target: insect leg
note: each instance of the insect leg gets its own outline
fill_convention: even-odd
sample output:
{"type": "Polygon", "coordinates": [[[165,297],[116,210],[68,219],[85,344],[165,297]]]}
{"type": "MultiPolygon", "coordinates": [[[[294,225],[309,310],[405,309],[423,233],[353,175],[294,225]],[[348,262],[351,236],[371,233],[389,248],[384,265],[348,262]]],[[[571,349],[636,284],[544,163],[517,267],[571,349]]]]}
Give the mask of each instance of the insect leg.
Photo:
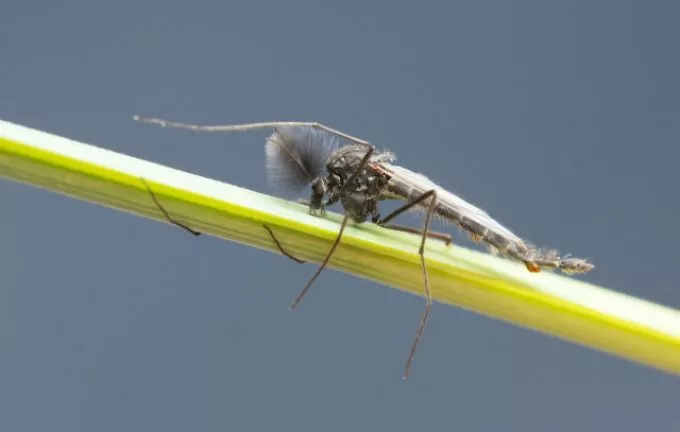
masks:
{"type": "Polygon", "coordinates": [[[331,248],[325,258],[323,262],[312,277],[310,279],[307,284],[293,302],[290,306],[291,310],[295,308],[307,292],[313,283],[327,265],[331,257],[339,243],[347,223],[348,219],[348,215],[346,213],[343,218],[339,232],[331,248]]]}
{"type": "MultiPolygon", "coordinates": [[[[151,189],[145,179],[141,178],[153,200],[156,205],[163,214],[167,221],[179,227],[184,229],[194,235],[197,236],[201,235],[201,233],[197,231],[192,229],[186,225],[176,221],[171,218],[168,213],[158,200],[155,194],[151,189]]],[[[305,263],[305,261],[299,259],[294,257],[284,250],[281,244],[274,234],[272,230],[265,224],[262,226],[269,232],[270,236],[277,247],[282,254],[294,261],[298,263],[305,263]]]]}
{"type": "Polygon", "coordinates": [[[402,206],[393,211],[379,221],[378,224],[381,225],[387,224],[387,223],[403,213],[419,205],[428,198],[434,195],[436,196],[436,190],[431,190],[419,196],[419,197],[414,200],[410,201],[402,206]]]}
{"type": "MultiPolygon", "coordinates": [[[[420,229],[398,224],[390,223],[386,223],[386,224],[379,225],[384,228],[399,231],[422,235],[424,231],[420,229]]],[[[447,247],[452,243],[452,236],[447,233],[438,232],[434,231],[429,231],[425,234],[430,238],[443,241],[447,247]]],[[[380,223],[381,217],[376,207],[372,216],[371,221],[376,224],[380,223]]]]}
{"type": "Polygon", "coordinates": [[[424,282],[424,287],[426,300],[426,304],[416,336],[412,344],[406,364],[403,379],[407,378],[419,343],[429,318],[432,306],[432,298],[429,283],[429,278],[425,261],[424,252],[425,242],[428,236],[429,225],[436,203],[437,196],[435,190],[430,190],[417,198],[392,212],[377,223],[382,226],[402,213],[423,202],[427,199],[431,197],[426,215],[419,252],[424,282]]]}
{"type": "Polygon", "coordinates": [[[382,227],[389,229],[417,234],[424,234],[429,238],[440,240],[444,242],[448,247],[452,242],[452,237],[450,234],[433,231],[428,231],[426,232],[421,229],[395,224],[381,224],[382,227]]]}
{"type": "Polygon", "coordinates": [[[162,127],[169,127],[173,128],[186,129],[199,132],[222,132],[245,131],[267,128],[272,128],[288,126],[299,127],[311,127],[319,129],[361,145],[371,146],[368,141],[350,135],[317,122],[287,121],[276,121],[226,125],[206,125],[190,124],[165,120],[164,119],[147,117],[136,115],[132,119],[138,122],[150,124],[156,124],[162,127]]]}
{"type": "Polygon", "coordinates": [[[285,256],[296,262],[302,264],[307,262],[299,259],[286,252],[281,244],[274,234],[270,227],[268,225],[264,224],[263,223],[263,227],[269,232],[271,238],[281,253],[285,256]]]}
{"type": "Polygon", "coordinates": [[[182,223],[176,221],[170,217],[170,216],[163,206],[161,205],[156,196],[144,178],[140,178],[158,208],[163,214],[168,222],[177,226],[187,231],[195,236],[199,236],[201,233],[198,231],[194,230],[186,225],[182,223]]]}
{"type": "Polygon", "coordinates": [[[376,149],[367,141],[332,128],[317,122],[285,121],[277,121],[250,123],[229,125],[202,125],[192,124],[170,121],[158,118],[145,117],[136,115],[132,119],[138,122],[150,124],[156,124],[162,127],[169,127],[182,129],[186,129],[199,132],[221,132],[246,131],[267,128],[274,128],[287,126],[300,127],[311,127],[323,130],[329,133],[366,147],[367,151],[356,170],[345,183],[340,191],[340,195],[353,186],[354,181],[367,164],[370,157],[376,149]]]}
{"type": "MultiPolygon", "coordinates": [[[[340,230],[336,239],[325,259],[317,271],[309,281],[302,291],[290,306],[291,309],[294,309],[326,266],[336,248],[339,243],[347,223],[348,215],[346,212],[342,221],[340,230]]],[[[349,187],[351,185],[353,186],[354,181],[366,165],[375,148],[367,142],[354,140],[359,144],[363,145],[367,147],[367,151],[366,153],[360,162],[358,167],[349,177],[337,195],[338,199],[349,187]]],[[[322,125],[318,124],[321,128],[326,128],[322,125]]],[[[337,131],[332,132],[337,133],[337,131]]]]}

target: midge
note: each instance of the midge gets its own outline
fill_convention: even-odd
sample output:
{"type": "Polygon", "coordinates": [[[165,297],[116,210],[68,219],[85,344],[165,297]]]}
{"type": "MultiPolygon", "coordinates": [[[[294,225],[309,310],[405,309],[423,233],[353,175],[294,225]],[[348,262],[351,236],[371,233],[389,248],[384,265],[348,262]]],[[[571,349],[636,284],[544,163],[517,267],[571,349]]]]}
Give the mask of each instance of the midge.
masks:
{"type": "MultiPolygon", "coordinates": [[[[311,184],[311,195],[308,203],[311,214],[324,215],[327,207],[339,201],[346,211],[337,236],[323,262],[292,304],[291,309],[297,305],[326,266],[338,244],[349,219],[357,223],[370,221],[386,228],[418,233],[421,237],[419,252],[423,277],[426,305],[405,366],[404,379],[408,376],[418,344],[430,315],[432,300],[424,254],[426,238],[434,238],[450,243],[450,235],[430,231],[429,226],[433,215],[455,224],[468,232],[473,240],[486,243],[492,250],[522,262],[530,272],[538,272],[543,268],[559,269],[567,273],[585,273],[595,267],[586,260],[573,257],[561,257],[554,251],[543,251],[525,242],[482,210],[432,182],[427,177],[394,164],[395,155],[387,151],[379,151],[369,142],[315,122],[279,121],[229,125],[206,126],[173,122],[161,119],[135,116],[134,121],[203,132],[226,132],[273,128],[273,133],[266,141],[266,167],[269,180],[275,186],[296,190],[311,184]],[[404,212],[417,209],[425,210],[423,230],[392,224],[391,221],[404,212]],[[385,216],[380,215],[378,202],[389,199],[406,201],[404,205],[385,216]]],[[[282,253],[299,262],[285,251],[269,228],[265,226],[282,253]]],[[[196,234],[194,230],[169,220],[196,234]]]]}

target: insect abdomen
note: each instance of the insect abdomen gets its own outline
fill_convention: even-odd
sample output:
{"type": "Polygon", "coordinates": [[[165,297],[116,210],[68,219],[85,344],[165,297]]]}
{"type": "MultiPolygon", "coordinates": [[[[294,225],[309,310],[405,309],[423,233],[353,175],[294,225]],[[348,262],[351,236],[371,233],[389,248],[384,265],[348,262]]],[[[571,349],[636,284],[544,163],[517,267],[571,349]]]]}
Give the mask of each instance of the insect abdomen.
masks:
{"type": "Polygon", "coordinates": [[[447,219],[452,221],[470,233],[471,238],[477,242],[483,241],[502,253],[512,256],[518,259],[524,258],[527,252],[527,248],[522,242],[518,242],[516,238],[509,238],[470,218],[462,215],[454,209],[442,203],[438,203],[435,208],[435,212],[447,219]]]}

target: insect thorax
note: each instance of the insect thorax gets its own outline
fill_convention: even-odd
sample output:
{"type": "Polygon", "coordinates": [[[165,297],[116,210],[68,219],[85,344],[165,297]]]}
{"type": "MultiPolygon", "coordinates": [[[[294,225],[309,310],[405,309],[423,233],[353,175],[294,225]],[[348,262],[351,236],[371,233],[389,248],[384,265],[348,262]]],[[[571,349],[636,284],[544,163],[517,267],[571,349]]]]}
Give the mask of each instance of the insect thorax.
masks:
{"type": "Polygon", "coordinates": [[[361,161],[365,155],[367,150],[365,146],[345,146],[329,157],[326,166],[328,175],[324,178],[317,178],[312,184],[312,197],[310,201],[312,209],[320,209],[339,201],[351,219],[356,222],[361,223],[367,221],[370,215],[375,222],[378,216],[377,202],[388,183],[389,179],[386,174],[373,168],[373,164],[393,159],[393,154],[385,152],[373,155],[349,185],[345,186],[352,176],[360,166],[361,161]],[[326,202],[322,204],[324,196],[327,196],[326,202]]]}

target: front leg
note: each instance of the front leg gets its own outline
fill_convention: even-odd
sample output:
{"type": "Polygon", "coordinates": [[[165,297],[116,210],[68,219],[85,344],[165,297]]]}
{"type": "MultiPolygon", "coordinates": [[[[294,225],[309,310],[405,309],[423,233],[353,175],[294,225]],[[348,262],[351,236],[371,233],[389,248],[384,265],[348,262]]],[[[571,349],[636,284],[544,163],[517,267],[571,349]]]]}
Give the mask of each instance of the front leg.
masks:
{"type": "Polygon", "coordinates": [[[328,193],[328,188],[326,180],[321,177],[317,177],[313,182],[311,186],[312,192],[309,203],[309,213],[316,216],[318,211],[322,217],[326,215],[325,207],[323,200],[324,196],[328,193]]]}
{"type": "Polygon", "coordinates": [[[326,206],[322,203],[320,203],[316,205],[309,205],[309,214],[315,216],[325,217],[326,213],[326,206]]]}
{"type": "Polygon", "coordinates": [[[317,202],[302,200],[299,201],[306,204],[309,206],[309,213],[315,216],[319,216],[324,217],[326,214],[326,208],[336,203],[340,198],[339,194],[335,193],[331,193],[325,203],[319,200],[317,202]]]}
{"type": "Polygon", "coordinates": [[[322,203],[313,204],[311,201],[303,198],[297,199],[297,202],[308,207],[309,214],[316,216],[320,216],[322,217],[326,215],[326,205],[322,203]]]}

